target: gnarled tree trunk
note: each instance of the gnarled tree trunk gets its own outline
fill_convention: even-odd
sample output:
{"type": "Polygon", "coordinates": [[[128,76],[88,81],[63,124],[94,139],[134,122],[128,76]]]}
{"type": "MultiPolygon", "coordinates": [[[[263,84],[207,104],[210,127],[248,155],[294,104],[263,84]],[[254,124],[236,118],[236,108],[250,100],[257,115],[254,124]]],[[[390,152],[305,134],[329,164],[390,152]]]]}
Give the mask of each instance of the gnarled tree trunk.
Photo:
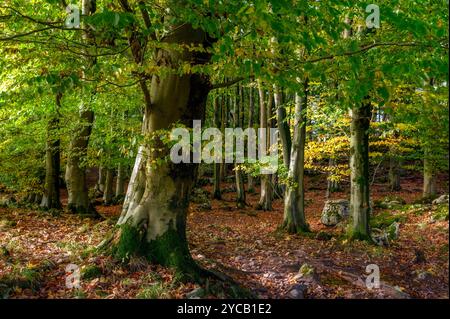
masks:
{"type": "MultiPolygon", "coordinates": [[[[133,174],[141,177],[132,179],[130,183],[126,204],[118,223],[120,230],[112,249],[117,257],[126,259],[134,255],[142,255],[159,264],[175,267],[184,273],[196,273],[197,267],[190,256],[186,238],[186,219],[190,192],[197,173],[197,164],[174,164],[167,160],[155,165],[152,161],[168,155],[169,149],[154,135],[153,143],[158,146],[152,149],[147,145],[142,146],[137,158],[133,174]]],[[[144,133],[150,138],[157,130],[170,130],[175,123],[181,123],[189,127],[194,119],[203,120],[207,96],[210,88],[209,78],[200,74],[180,75],[175,73],[161,77],[156,76],[152,79],[151,94],[151,110],[146,110],[144,133]]],[[[184,62],[199,64],[208,62],[209,56],[203,53],[166,49],[159,49],[156,59],[156,63],[175,69],[184,62]]],[[[207,35],[199,29],[194,29],[189,23],[172,27],[172,32],[163,40],[167,43],[189,46],[202,44],[207,46],[207,35]]]]}

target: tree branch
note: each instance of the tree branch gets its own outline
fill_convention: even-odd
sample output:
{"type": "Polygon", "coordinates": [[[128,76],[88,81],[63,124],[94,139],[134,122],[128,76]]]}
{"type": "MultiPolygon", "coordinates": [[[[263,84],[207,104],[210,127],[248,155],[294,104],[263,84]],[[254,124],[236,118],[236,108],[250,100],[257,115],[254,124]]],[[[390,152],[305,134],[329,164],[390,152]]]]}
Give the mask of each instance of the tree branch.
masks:
{"type": "Polygon", "coordinates": [[[38,29],[25,33],[17,34],[5,37],[0,38],[0,42],[8,41],[13,40],[18,38],[27,36],[33,34],[48,30],[53,29],[53,27],[47,27],[45,28],[38,29]]]}
{"type": "Polygon", "coordinates": [[[216,84],[211,86],[210,90],[220,89],[221,88],[225,88],[231,86],[244,80],[248,78],[248,79],[252,79],[255,77],[251,76],[249,77],[240,77],[233,80],[231,80],[227,82],[216,84]]]}
{"type": "MultiPolygon", "coordinates": [[[[301,64],[308,63],[313,63],[322,61],[327,60],[331,60],[338,57],[349,56],[355,55],[361,53],[363,53],[377,47],[391,46],[406,47],[429,47],[433,48],[434,46],[427,44],[418,43],[412,42],[381,42],[377,43],[373,43],[369,45],[364,46],[359,49],[355,51],[344,52],[344,53],[326,56],[312,59],[308,60],[300,61],[301,64]]],[[[442,46],[443,49],[447,47],[442,46]]]]}
{"type": "MultiPolygon", "coordinates": [[[[138,5],[140,10],[143,17],[144,23],[147,29],[150,29],[152,25],[151,26],[151,22],[150,17],[146,8],[145,3],[144,1],[139,1],[138,5]]],[[[152,40],[156,40],[156,34],[152,32],[150,35],[150,36],[152,40]]]]}

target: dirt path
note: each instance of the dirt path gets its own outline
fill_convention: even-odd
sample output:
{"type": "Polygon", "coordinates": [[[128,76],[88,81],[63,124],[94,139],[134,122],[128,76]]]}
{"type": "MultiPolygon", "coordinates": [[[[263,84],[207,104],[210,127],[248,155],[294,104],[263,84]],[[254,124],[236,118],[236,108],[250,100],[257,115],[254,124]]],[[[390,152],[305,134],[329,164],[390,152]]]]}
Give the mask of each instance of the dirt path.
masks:
{"type": "MultiPolygon", "coordinates": [[[[324,199],[324,190],[317,189],[308,192],[307,218],[310,223],[312,231],[311,236],[299,235],[287,235],[276,230],[282,219],[282,204],[280,200],[275,201],[273,212],[264,212],[255,210],[258,194],[250,195],[248,199],[249,207],[245,210],[236,209],[233,201],[234,193],[225,193],[222,201],[211,201],[212,209],[207,211],[194,204],[189,217],[189,237],[194,258],[206,266],[218,268],[250,288],[262,298],[286,298],[293,287],[304,280],[298,276],[301,266],[306,263],[314,268],[313,280],[309,280],[306,298],[402,298],[408,295],[414,298],[448,298],[448,222],[428,223],[431,212],[409,216],[402,225],[399,240],[390,247],[379,247],[359,242],[349,242],[342,237],[343,229],[328,228],[320,224],[320,214],[324,199]],[[366,265],[376,264],[380,267],[382,289],[370,291],[365,287],[366,265]],[[319,231],[325,231],[333,237],[329,240],[319,240],[315,238],[319,231]],[[416,258],[416,251],[424,252],[427,261],[417,263],[416,258]]],[[[411,202],[417,194],[414,190],[415,182],[397,194],[411,202]]],[[[384,197],[386,193],[379,190],[374,199],[384,197]]]]}

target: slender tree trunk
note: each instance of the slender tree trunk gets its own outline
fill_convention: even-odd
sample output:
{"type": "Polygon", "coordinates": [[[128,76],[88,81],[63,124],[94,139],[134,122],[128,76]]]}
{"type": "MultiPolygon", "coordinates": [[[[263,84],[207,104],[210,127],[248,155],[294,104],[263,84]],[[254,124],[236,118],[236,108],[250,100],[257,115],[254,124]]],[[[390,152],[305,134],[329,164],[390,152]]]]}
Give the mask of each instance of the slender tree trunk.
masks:
{"type": "MultiPolygon", "coordinates": [[[[290,163],[291,147],[292,143],[291,139],[289,123],[288,124],[286,110],[283,106],[283,97],[282,90],[276,85],[274,85],[274,95],[275,107],[277,114],[277,125],[279,130],[279,134],[282,146],[283,160],[284,165],[288,170],[290,163]]],[[[283,197],[286,189],[285,185],[278,184],[277,178],[278,180],[277,174],[274,174],[274,179],[273,184],[275,188],[275,194],[283,197]]]]}
{"type": "MultiPolygon", "coordinates": [[[[255,109],[253,93],[253,87],[249,87],[249,115],[248,126],[249,128],[253,128],[254,122],[254,117],[255,109]]],[[[247,177],[248,183],[248,187],[247,191],[250,193],[254,193],[255,191],[254,184],[254,180],[252,174],[248,174],[247,177]]]]}
{"type": "MultiPolygon", "coordinates": [[[[284,195],[283,196],[284,191],[280,184],[278,182],[278,172],[273,173],[275,174],[271,174],[270,184],[272,189],[272,200],[277,199],[282,199],[284,195]]],[[[270,105],[268,109],[268,116],[269,122],[268,126],[270,128],[268,129],[278,127],[275,100],[275,94],[269,90],[269,94],[271,94],[272,98],[270,105]]],[[[280,106],[282,103],[282,94],[278,95],[280,106]]]]}
{"type": "MultiPolygon", "coordinates": [[[[436,196],[437,192],[437,184],[436,186],[437,178],[437,168],[436,157],[433,153],[432,145],[424,145],[423,172],[423,198],[432,198],[436,196]]],[[[431,77],[429,80],[429,90],[431,91],[433,86],[435,85],[435,78],[431,77]]],[[[428,93],[425,97],[425,102],[426,104],[430,103],[428,93]]]]}
{"type": "Polygon", "coordinates": [[[390,159],[389,176],[389,187],[391,191],[397,191],[401,190],[400,175],[400,164],[399,160],[394,156],[396,155],[391,155],[390,159]]]}
{"type": "Polygon", "coordinates": [[[97,191],[103,194],[104,190],[106,174],[106,171],[104,167],[100,166],[98,172],[98,179],[96,187],[97,191]]]}
{"type": "MultiPolygon", "coordinates": [[[[135,179],[134,183],[140,184],[132,187],[130,192],[144,190],[142,195],[138,196],[129,195],[131,199],[119,220],[120,231],[113,246],[113,251],[117,258],[126,259],[134,255],[142,255],[159,264],[174,267],[185,274],[198,274],[198,268],[190,256],[186,238],[186,219],[190,192],[197,173],[198,164],[174,164],[167,160],[155,166],[151,161],[167,156],[170,150],[154,135],[153,144],[157,146],[151,151],[147,145],[143,146],[136,162],[145,162],[145,168],[142,172],[143,178],[135,179]],[[137,160],[145,156],[145,161],[137,160]]],[[[149,137],[158,130],[168,130],[176,123],[181,123],[189,127],[194,119],[204,119],[206,101],[210,86],[209,78],[200,74],[179,75],[175,72],[162,77],[153,76],[151,90],[151,109],[145,119],[144,132],[149,137]]],[[[201,29],[194,29],[188,23],[172,27],[172,31],[163,41],[170,44],[182,44],[186,47],[201,45],[207,47],[211,40],[201,29]]],[[[158,50],[155,61],[160,65],[175,67],[185,62],[196,63],[206,63],[210,56],[203,53],[186,50],[181,51],[168,48],[158,50]]],[[[141,165],[137,164],[133,173],[137,173],[141,165]]]]}
{"type": "MultiPolygon", "coordinates": [[[[263,174],[261,177],[261,185],[260,200],[258,205],[259,209],[268,211],[272,210],[272,196],[271,175],[267,174],[263,174]]],[[[259,79],[258,84],[258,88],[260,104],[260,129],[268,129],[268,109],[271,109],[273,99],[271,94],[269,94],[269,101],[267,107],[265,104],[264,94],[264,90],[261,82],[259,79]]],[[[268,131],[266,137],[266,151],[269,151],[270,137],[268,131]]]]}
{"type": "Polygon", "coordinates": [[[331,178],[332,173],[331,172],[331,168],[336,164],[335,159],[331,158],[329,159],[329,163],[328,165],[330,169],[330,172],[327,181],[327,187],[326,198],[329,198],[330,194],[341,190],[341,186],[339,182],[338,181],[331,178]]]}
{"type": "Polygon", "coordinates": [[[114,178],[114,170],[110,168],[106,169],[105,189],[103,196],[103,201],[104,205],[111,205],[113,201],[114,191],[114,186],[113,182],[114,178]]]}
{"type": "Polygon", "coordinates": [[[40,206],[45,209],[61,209],[59,176],[60,172],[60,152],[59,123],[59,110],[61,106],[62,93],[58,93],[56,96],[56,114],[53,118],[49,120],[47,131],[46,164],[45,189],[40,206]]]}
{"type": "MultiPolygon", "coordinates": [[[[221,190],[220,186],[221,180],[221,163],[214,163],[214,183],[213,198],[216,199],[221,199],[221,190]]],[[[214,127],[219,128],[220,126],[221,110],[218,99],[218,96],[215,96],[213,101],[214,107],[214,127]]]]}
{"type": "Polygon", "coordinates": [[[351,176],[351,187],[350,208],[353,220],[353,224],[351,232],[351,237],[357,239],[370,239],[370,228],[369,226],[370,212],[369,167],[369,136],[368,131],[370,126],[371,110],[371,106],[370,102],[366,100],[359,106],[354,106],[352,109],[350,150],[351,156],[350,160],[351,176]]]}
{"type": "Polygon", "coordinates": [[[126,172],[126,168],[124,164],[120,163],[118,166],[117,173],[115,195],[117,201],[123,200],[125,193],[125,186],[126,172]]]}
{"type": "Polygon", "coordinates": [[[424,183],[423,184],[423,196],[424,198],[436,196],[437,192],[436,183],[436,170],[434,166],[433,161],[430,157],[431,152],[426,150],[424,155],[423,168],[424,183]]]}
{"type": "Polygon", "coordinates": [[[308,82],[305,80],[302,96],[295,94],[295,114],[294,135],[292,143],[290,158],[288,178],[289,182],[285,196],[283,227],[288,233],[295,233],[303,231],[308,231],[309,227],[306,221],[305,215],[304,186],[304,155],[306,139],[306,123],[307,125],[306,113],[308,101],[307,92],[308,94],[308,82]]]}
{"type": "MultiPolygon", "coordinates": [[[[235,169],[236,192],[236,204],[238,208],[244,208],[246,204],[246,198],[244,186],[244,179],[242,170],[237,162],[235,165],[235,169]]],[[[243,106],[242,103],[243,103],[242,98],[240,87],[236,85],[236,94],[234,98],[234,127],[237,128],[242,124],[241,119],[242,114],[241,110],[243,106]]]]}
{"type": "Polygon", "coordinates": [[[286,110],[282,105],[282,93],[278,86],[274,84],[274,93],[275,107],[277,111],[277,120],[280,138],[282,144],[283,156],[283,162],[287,169],[290,164],[291,147],[292,143],[291,138],[289,125],[287,121],[287,117],[286,110]]]}
{"type": "MultiPolygon", "coordinates": [[[[223,135],[224,137],[225,135],[225,129],[228,122],[228,104],[229,100],[224,94],[222,97],[221,118],[221,131],[223,135]]],[[[224,160],[225,156],[223,156],[223,160],[220,166],[220,177],[222,181],[224,181],[227,173],[227,164],[224,160]]]]}

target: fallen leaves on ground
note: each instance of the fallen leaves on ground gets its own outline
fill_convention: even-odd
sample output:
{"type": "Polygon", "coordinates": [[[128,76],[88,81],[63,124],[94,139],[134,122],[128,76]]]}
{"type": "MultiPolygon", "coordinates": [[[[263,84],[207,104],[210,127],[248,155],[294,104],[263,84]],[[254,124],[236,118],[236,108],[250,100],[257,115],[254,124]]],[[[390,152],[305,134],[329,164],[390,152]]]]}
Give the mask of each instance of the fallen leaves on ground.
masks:
{"type": "MultiPolygon", "coordinates": [[[[312,268],[305,298],[396,298],[395,292],[404,293],[414,298],[448,298],[448,221],[433,220],[433,207],[423,206],[388,210],[376,209],[374,215],[385,213],[402,216],[399,238],[388,247],[379,247],[363,242],[345,240],[343,234],[345,230],[339,227],[326,227],[319,222],[325,198],[325,189],[316,186],[324,182],[307,180],[307,219],[312,230],[311,234],[289,235],[278,230],[282,218],[283,203],[279,199],[274,201],[273,211],[267,212],[255,210],[259,193],[247,194],[247,208],[237,209],[234,202],[235,192],[224,192],[222,201],[212,200],[210,210],[199,204],[191,204],[188,217],[188,238],[192,255],[203,267],[218,269],[252,291],[261,298],[287,298],[298,282],[305,279],[299,270],[305,265],[312,268]],[[378,264],[384,289],[367,289],[364,284],[366,265],[378,264]],[[325,237],[316,237],[319,232],[328,233],[325,237]]],[[[18,282],[13,288],[0,284],[0,293],[10,298],[184,298],[199,285],[177,281],[174,271],[139,260],[125,266],[108,256],[93,254],[93,250],[113,228],[120,211],[120,206],[97,206],[98,210],[107,220],[99,221],[68,214],[57,216],[25,208],[0,208],[0,279],[13,278],[18,282]],[[83,275],[80,289],[66,288],[66,267],[69,263],[78,265],[83,275]]],[[[420,196],[420,180],[410,179],[403,183],[403,190],[395,193],[387,192],[384,185],[373,185],[373,200],[381,199],[385,196],[394,194],[403,198],[409,204],[420,196]]],[[[333,198],[346,198],[345,193],[334,193],[333,198]]],[[[206,186],[205,191],[211,191],[211,186],[206,186]]],[[[224,184],[230,190],[233,184],[224,184]]]]}

